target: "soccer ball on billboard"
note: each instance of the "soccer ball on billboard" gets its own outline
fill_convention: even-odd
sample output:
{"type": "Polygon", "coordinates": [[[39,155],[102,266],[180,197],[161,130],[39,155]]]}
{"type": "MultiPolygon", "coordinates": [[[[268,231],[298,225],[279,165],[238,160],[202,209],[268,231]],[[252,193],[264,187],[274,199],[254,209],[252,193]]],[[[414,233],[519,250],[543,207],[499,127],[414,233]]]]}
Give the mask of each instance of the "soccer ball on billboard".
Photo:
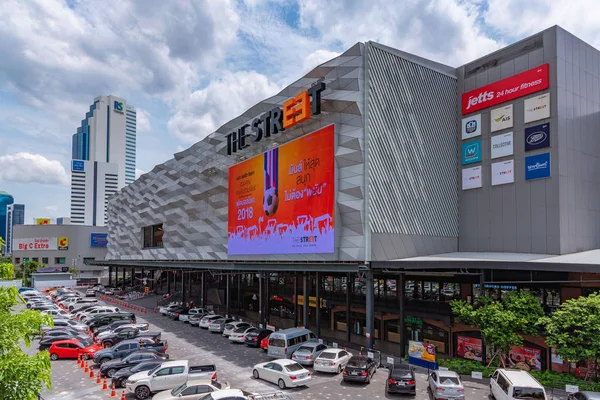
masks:
{"type": "Polygon", "coordinates": [[[265,190],[263,200],[263,208],[266,216],[271,217],[276,213],[278,206],[279,201],[278,196],[278,191],[276,187],[272,186],[265,190]]]}

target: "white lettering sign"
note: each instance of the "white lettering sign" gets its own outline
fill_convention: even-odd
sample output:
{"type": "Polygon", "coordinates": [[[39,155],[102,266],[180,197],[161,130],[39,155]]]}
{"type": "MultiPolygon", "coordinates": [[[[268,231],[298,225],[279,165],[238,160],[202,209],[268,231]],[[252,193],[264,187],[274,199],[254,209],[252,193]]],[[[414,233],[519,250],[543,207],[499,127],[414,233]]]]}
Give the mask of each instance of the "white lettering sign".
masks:
{"type": "Polygon", "coordinates": [[[550,117],[550,92],[542,95],[529,98],[524,100],[524,122],[527,123],[550,117]]]}
{"type": "Polygon", "coordinates": [[[513,154],[513,132],[509,132],[504,134],[493,136],[491,138],[491,159],[508,156],[513,154]]]}
{"type": "Polygon", "coordinates": [[[499,131],[500,130],[510,128],[513,126],[513,106],[514,105],[510,104],[496,109],[492,109],[490,114],[491,118],[491,132],[499,131]]]}
{"type": "Polygon", "coordinates": [[[483,375],[482,372],[478,372],[472,371],[471,377],[474,379],[483,379],[483,375]]]}

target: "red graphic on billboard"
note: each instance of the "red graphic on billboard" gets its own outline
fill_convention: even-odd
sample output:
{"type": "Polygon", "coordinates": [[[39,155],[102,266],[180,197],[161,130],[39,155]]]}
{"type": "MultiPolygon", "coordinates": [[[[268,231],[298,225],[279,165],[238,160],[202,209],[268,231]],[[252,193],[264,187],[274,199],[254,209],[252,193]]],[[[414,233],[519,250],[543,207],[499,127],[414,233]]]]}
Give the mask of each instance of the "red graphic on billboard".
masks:
{"type": "Polygon", "coordinates": [[[462,97],[462,113],[463,115],[475,112],[479,110],[493,106],[524,96],[549,88],[549,64],[544,64],[540,66],[485,86],[463,94],[462,97]]]}

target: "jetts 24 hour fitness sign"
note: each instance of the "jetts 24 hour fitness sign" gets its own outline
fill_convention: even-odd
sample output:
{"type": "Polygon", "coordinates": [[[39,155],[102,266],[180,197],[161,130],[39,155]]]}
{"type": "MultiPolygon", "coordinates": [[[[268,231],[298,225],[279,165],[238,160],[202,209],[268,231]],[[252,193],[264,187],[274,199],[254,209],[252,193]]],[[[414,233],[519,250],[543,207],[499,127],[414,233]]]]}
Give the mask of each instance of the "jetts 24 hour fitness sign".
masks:
{"type": "Polygon", "coordinates": [[[227,154],[230,155],[250,146],[249,139],[256,142],[269,137],[294,126],[299,123],[309,119],[311,115],[317,115],[321,113],[321,92],[325,90],[326,86],[324,82],[318,82],[307,90],[284,102],[282,107],[276,107],[253,119],[252,124],[246,124],[227,135],[227,154]]]}
{"type": "Polygon", "coordinates": [[[468,92],[462,95],[462,113],[463,115],[475,112],[479,110],[499,104],[549,88],[549,67],[547,63],[543,65],[491,84],[468,92]]]}

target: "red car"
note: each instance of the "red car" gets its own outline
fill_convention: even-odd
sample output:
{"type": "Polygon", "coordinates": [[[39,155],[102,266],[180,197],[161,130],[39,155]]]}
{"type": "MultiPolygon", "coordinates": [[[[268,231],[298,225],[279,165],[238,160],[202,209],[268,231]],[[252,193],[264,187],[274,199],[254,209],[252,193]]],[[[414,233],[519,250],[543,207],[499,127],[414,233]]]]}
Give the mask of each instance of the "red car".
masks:
{"type": "Polygon", "coordinates": [[[82,354],[84,359],[92,359],[96,352],[102,349],[102,347],[90,341],[75,340],[62,340],[54,342],[49,348],[50,358],[51,360],[66,359],[76,359],[82,354]]]}
{"type": "Polygon", "coordinates": [[[269,350],[268,349],[268,342],[270,335],[261,340],[260,347],[262,349],[265,351],[269,350]]]}

